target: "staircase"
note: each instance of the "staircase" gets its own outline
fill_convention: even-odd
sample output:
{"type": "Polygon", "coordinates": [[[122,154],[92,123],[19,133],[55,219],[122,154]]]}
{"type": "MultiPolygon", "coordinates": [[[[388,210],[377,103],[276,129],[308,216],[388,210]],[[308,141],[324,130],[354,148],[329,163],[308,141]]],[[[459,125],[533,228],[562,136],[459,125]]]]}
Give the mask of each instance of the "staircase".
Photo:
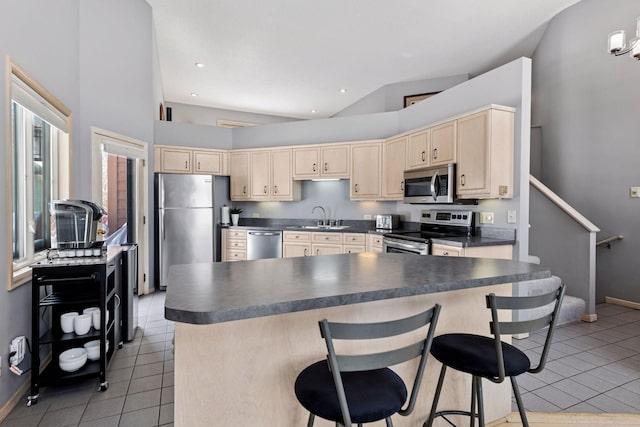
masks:
{"type": "MultiPolygon", "coordinates": [[[[576,322],[580,321],[585,310],[585,300],[571,296],[565,294],[559,314],[558,325],[576,322]]],[[[558,276],[552,276],[548,278],[524,282],[520,282],[522,290],[526,290],[526,295],[533,296],[548,293],[559,287],[562,281],[558,276]]],[[[551,311],[544,307],[534,310],[528,310],[521,320],[538,317],[545,313],[551,311]]]]}

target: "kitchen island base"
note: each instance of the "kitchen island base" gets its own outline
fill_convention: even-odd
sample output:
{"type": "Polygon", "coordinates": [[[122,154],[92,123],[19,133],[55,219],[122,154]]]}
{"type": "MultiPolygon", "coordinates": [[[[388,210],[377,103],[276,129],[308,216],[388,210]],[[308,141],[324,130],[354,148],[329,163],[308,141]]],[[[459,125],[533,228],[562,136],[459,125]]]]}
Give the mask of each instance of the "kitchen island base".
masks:
{"type": "MultiPolygon", "coordinates": [[[[305,426],[309,414],[298,402],[294,393],[294,382],[299,372],[311,363],[326,357],[326,347],[319,334],[318,321],[324,318],[339,322],[371,322],[395,319],[417,313],[437,303],[443,305],[435,335],[453,332],[466,332],[489,336],[490,311],[486,309],[485,295],[492,292],[498,295],[511,295],[511,284],[504,284],[404,297],[203,325],[175,322],[175,422],[176,426],[305,426]]],[[[409,417],[393,416],[395,427],[420,426],[428,416],[441,364],[430,356],[415,410],[409,417]]],[[[452,371],[447,376],[440,400],[439,409],[468,409],[470,405],[471,376],[452,371]]],[[[511,412],[510,383],[494,384],[484,380],[486,420],[490,421],[503,417],[511,412]]],[[[395,370],[410,384],[415,374],[415,362],[398,366],[395,370]]],[[[334,423],[316,418],[316,426],[334,426],[334,423]]],[[[467,417],[451,417],[454,423],[468,423],[467,417]]],[[[442,420],[436,420],[433,426],[448,425],[442,420]]],[[[411,340],[411,334],[407,334],[403,339],[411,340]]]]}

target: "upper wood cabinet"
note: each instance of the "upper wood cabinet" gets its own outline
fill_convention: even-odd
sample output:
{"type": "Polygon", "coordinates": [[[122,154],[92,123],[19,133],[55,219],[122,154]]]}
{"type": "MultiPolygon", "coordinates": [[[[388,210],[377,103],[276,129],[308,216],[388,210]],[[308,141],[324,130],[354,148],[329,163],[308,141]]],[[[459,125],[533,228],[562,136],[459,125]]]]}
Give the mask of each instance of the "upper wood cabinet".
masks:
{"type": "Polygon", "coordinates": [[[457,123],[455,120],[438,125],[429,129],[431,134],[430,137],[430,165],[439,165],[443,164],[456,163],[456,147],[457,123]]]}
{"type": "Polygon", "coordinates": [[[385,200],[402,200],[404,196],[404,177],[406,150],[407,137],[398,137],[400,138],[391,139],[384,142],[384,147],[382,169],[383,196],[385,200]]]}
{"type": "MultiPolygon", "coordinates": [[[[247,174],[249,182],[248,189],[249,196],[245,197],[240,192],[240,184],[244,185],[242,177],[238,176],[236,189],[238,197],[232,196],[232,200],[274,200],[287,201],[300,200],[300,182],[294,182],[292,176],[292,149],[272,149],[248,150],[249,162],[247,174]]],[[[234,169],[236,165],[232,156],[232,189],[236,174],[234,169]]],[[[237,166],[241,169],[239,175],[243,174],[244,160],[238,160],[237,166]]]]}
{"type": "Polygon", "coordinates": [[[495,107],[457,119],[457,195],[461,198],[513,198],[514,113],[513,109],[495,107]]]}
{"type": "Polygon", "coordinates": [[[228,175],[228,157],[227,151],[223,150],[192,149],[190,148],[174,147],[156,146],[154,149],[154,172],[222,175],[228,175]]]}
{"type": "Polygon", "coordinates": [[[231,200],[248,200],[250,196],[249,163],[249,152],[243,151],[235,151],[230,153],[230,196],[231,200]]]}
{"type": "Polygon", "coordinates": [[[382,142],[351,144],[351,150],[350,199],[355,200],[378,200],[382,198],[381,172],[382,172],[382,142]]]}
{"type": "Polygon", "coordinates": [[[430,158],[430,138],[431,134],[429,128],[421,131],[413,133],[407,136],[407,142],[406,165],[405,169],[414,169],[428,166],[430,158]]]}
{"type": "Polygon", "coordinates": [[[345,179],[349,178],[349,155],[350,153],[349,144],[328,144],[326,145],[316,145],[308,147],[297,147],[293,149],[293,178],[297,180],[301,180],[317,178],[332,178],[345,179]]]}

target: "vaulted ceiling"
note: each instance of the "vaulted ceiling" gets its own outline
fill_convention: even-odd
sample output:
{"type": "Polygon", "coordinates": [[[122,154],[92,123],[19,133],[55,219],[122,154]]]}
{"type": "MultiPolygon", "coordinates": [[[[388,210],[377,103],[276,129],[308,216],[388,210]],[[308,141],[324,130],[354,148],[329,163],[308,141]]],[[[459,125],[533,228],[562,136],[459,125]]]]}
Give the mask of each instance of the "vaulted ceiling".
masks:
{"type": "Polygon", "coordinates": [[[557,14],[580,0],[402,0],[395,2],[384,0],[147,0],[153,9],[165,101],[297,118],[314,118],[329,117],[384,85],[395,83],[464,74],[477,75],[521,56],[531,56],[548,22],[557,14]]]}

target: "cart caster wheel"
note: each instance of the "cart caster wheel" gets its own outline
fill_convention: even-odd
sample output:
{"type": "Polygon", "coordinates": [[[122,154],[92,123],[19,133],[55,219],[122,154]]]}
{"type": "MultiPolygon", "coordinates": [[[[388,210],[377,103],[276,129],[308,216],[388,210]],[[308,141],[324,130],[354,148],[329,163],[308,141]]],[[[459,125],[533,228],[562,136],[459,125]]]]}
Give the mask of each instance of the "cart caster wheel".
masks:
{"type": "Polygon", "coordinates": [[[105,383],[101,383],[98,389],[98,391],[102,392],[108,390],[109,384],[108,386],[108,382],[103,382],[105,383]]]}

